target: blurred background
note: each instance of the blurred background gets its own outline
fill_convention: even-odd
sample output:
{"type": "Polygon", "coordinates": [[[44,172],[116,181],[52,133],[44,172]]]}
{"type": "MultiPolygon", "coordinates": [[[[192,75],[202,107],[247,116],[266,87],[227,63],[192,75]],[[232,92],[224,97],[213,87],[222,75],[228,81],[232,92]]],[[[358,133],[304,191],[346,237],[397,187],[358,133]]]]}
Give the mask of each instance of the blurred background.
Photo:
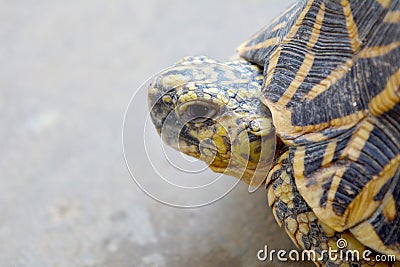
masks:
{"type": "MultiPolygon", "coordinates": [[[[295,248],[284,232],[278,227],[266,202],[265,188],[249,195],[246,186],[240,185],[224,198],[211,205],[195,209],[178,209],[161,204],[144,194],[129,175],[124,160],[121,137],[124,112],[133,93],[150,76],[187,55],[206,55],[224,61],[234,54],[236,47],[286,8],[292,1],[281,0],[217,1],[167,1],[157,0],[141,1],[109,0],[58,1],[50,0],[26,1],[1,1],[0,6],[0,55],[0,117],[2,122],[0,160],[0,266],[32,267],[57,266],[235,266],[305,266],[305,263],[259,262],[255,254],[267,244],[270,249],[295,248]]],[[[146,155],[137,153],[138,161],[146,155]]],[[[140,104],[146,107],[146,98],[140,104]]],[[[135,114],[140,118],[147,114],[135,114]]]]}

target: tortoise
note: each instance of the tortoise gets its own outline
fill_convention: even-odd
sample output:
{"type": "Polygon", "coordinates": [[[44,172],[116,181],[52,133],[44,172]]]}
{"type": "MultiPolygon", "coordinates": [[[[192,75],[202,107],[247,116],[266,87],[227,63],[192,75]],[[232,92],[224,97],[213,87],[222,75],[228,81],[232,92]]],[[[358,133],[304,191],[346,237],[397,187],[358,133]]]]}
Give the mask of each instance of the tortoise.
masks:
{"type": "Polygon", "coordinates": [[[315,263],[320,266],[385,266],[396,265],[400,259],[400,181],[400,26],[400,5],[398,0],[304,0],[296,2],[264,28],[238,47],[236,57],[226,62],[219,62],[204,56],[186,57],[159,74],[150,84],[148,93],[151,118],[158,132],[168,144],[184,153],[205,161],[213,171],[228,173],[255,187],[261,181],[265,182],[269,204],[277,221],[299,248],[316,251],[315,263]],[[340,248],[368,253],[367,258],[333,259],[323,251],[340,248]],[[379,262],[378,255],[391,255],[392,262],[379,262]],[[347,248],[340,247],[338,241],[347,241],[347,248]]]}

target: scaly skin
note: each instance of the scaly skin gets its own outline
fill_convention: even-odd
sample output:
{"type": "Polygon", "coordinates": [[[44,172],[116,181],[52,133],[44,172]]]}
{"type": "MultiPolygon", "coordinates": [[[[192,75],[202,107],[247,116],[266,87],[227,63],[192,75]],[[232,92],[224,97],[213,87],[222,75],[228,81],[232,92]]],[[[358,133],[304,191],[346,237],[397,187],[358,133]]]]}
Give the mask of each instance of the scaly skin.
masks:
{"type": "Polygon", "coordinates": [[[311,250],[316,252],[314,260],[317,266],[393,266],[388,262],[379,262],[375,260],[377,254],[369,249],[373,253],[365,255],[372,260],[366,262],[362,257],[363,253],[367,248],[363,245],[348,231],[340,233],[332,229],[325,224],[319,221],[315,214],[305,201],[296,188],[294,178],[290,169],[288,152],[285,152],[278,158],[276,163],[270,172],[267,179],[268,201],[272,209],[276,220],[281,227],[283,227],[296,246],[306,250],[311,250]],[[346,256],[340,258],[339,251],[345,253],[350,250],[359,251],[359,260],[352,260],[351,254],[348,254],[347,261],[343,260],[346,256]],[[338,251],[337,242],[341,238],[348,242],[346,248],[338,251]],[[337,260],[328,256],[329,248],[338,252],[331,255],[337,255],[337,260]]]}

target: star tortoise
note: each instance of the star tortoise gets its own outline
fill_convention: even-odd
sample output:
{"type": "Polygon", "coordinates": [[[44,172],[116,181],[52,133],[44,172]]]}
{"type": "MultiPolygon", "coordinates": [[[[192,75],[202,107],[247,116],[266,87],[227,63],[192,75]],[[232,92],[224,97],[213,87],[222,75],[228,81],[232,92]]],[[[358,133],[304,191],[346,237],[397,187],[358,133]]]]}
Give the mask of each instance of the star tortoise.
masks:
{"type": "Polygon", "coordinates": [[[165,142],[185,153],[205,161],[213,171],[229,173],[252,185],[258,179],[264,180],[268,191],[268,200],[276,219],[298,247],[316,252],[315,264],[325,266],[387,266],[399,264],[400,258],[400,173],[399,169],[400,161],[400,5],[398,0],[309,0],[296,2],[281,15],[239,47],[237,59],[222,63],[203,56],[185,58],[161,73],[153,80],[149,88],[149,103],[152,120],[165,142]],[[373,251],[368,258],[376,259],[333,259],[322,252],[328,249],[338,249],[338,239],[347,240],[347,250],[354,249],[361,253],[368,249],[373,251]],[[395,255],[396,262],[379,262],[378,255],[395,255]]]}

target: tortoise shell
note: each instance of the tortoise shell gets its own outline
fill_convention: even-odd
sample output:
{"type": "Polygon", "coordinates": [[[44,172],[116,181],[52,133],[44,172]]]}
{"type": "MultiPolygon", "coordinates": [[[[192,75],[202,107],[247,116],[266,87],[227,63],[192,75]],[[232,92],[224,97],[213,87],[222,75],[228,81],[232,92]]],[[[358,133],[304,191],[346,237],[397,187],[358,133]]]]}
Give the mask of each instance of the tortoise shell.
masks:
{"type": "Polygon", "coordinates": [[[366,245],[380,252],[394,254],[400,259],[400,181],[400,68],[400,2],[395,0],[333,1],[312,0],[296,2],[284,13],[238,48],[239,55],[249,61],[264,67],[263,100],[270,109],[278,135],[289,148],[289,159],[297,188],[320,220],[335,230],[340,232],[349,229],[354,236],[366,245]]]}

